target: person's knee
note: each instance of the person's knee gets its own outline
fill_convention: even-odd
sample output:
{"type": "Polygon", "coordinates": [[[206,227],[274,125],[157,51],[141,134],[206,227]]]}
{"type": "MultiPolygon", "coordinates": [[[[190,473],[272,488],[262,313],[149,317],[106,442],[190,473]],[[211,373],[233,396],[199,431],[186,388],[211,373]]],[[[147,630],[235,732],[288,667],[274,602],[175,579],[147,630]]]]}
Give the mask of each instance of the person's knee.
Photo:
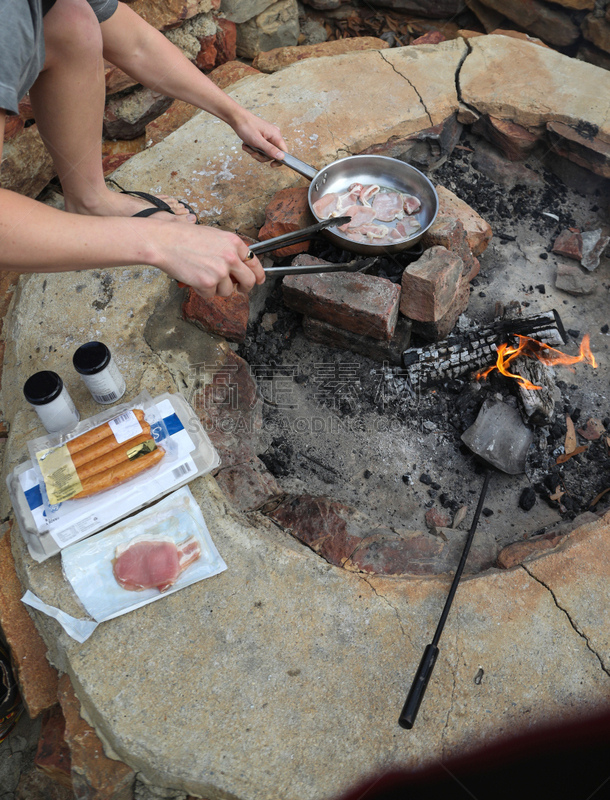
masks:
{"type": "Polygon", "coordinates": [[[45,69],[60,63],[65,65],[84,58],[97,60],[101,56],[103,45],[100,24],[87,0],[56,0],[55,4],[45,17],[44,22],[45,50],[46,50],[45,69]]]}

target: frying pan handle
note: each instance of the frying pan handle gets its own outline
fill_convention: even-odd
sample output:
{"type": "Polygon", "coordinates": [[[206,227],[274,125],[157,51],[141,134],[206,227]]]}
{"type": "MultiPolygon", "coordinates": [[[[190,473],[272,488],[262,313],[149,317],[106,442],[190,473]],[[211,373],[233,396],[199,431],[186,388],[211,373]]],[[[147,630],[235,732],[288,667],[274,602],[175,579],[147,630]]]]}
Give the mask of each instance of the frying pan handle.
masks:
{"type": "MultiPolygon", "coordinates": [[[[318,174],[318,170],[302,161],[293,155],[284,152],[284,158],[279,161],[303,176],[311,180],[318,174]]],[[[251,148],[258,153],[264,156],[268,154],[257,148],[251,148]]]]}

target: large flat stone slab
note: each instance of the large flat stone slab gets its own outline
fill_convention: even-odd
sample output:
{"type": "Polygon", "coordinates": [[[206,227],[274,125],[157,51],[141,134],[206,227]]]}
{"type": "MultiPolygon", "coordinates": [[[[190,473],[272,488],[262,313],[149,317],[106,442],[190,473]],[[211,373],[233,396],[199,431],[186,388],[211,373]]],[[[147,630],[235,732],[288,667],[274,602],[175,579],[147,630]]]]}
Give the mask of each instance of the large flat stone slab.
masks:
{"type": "Polygon", "coordinates": [[[474,107],[481,113],[512,121],[525,127],[544,125],[548,122],[562,122],[576,127],[587,122],[589,133],[610,144],[610,73],[596,66],[571,58],[551,49],[508,37],[491,35],[469,39],[472,50],[463,65],[458,78],[463,101],[474,107]]]}
{"type": "MultiPolygon", "coordinates": [[[[610,677],[600,661],[608,650],[607,565],[601,529],[585,529],[545,567],[545,558],[505,572],[491,571],[460,585],[441,643],[441,653],[415,728],[407,733],[396,722],[423,649],[434,632],[449,586],[449,580],[369,578],[331,566],[259,514],[242,515],[230,507],[210,475],[190,484],[228,569],[224,573],[101,626],[82,646],[63,633],[54,619],[32,612],[56,666],[68,674],[92,724],[117,755],[150,782],[215,800],[267,800],[327,800],[371,774],[395,767],[418,767],[515,732],[601,710],[610,698],[610,677]],[[579,582],[576,551],[593,577],[579,582]]],[[[41,368],[58,370],[84,416],[98,411],[71,367],[71,356],[78,345],[94,337],[108,342],[129,384],[128,399],[145,387],[154,395],[169,389],[192,397],[196,380],[209,380],[205,367],[221,357],[220,341],[181,320],[175,285],[155,269],[119,269],[22,277],[13,310],[5,325],[4,408],[11,426],[4,471],[27,458],[26,441],[41,431],[34,412],[25,408],[20,390],[27,375],[41,368]]],[[[441,122],[456,105],[454,77],[466,45],[459,42],[313,60],[268,76],[254,76],[234,89],[239,100],[280,124],[294,153],[319,166],[341,155],[441,122]],[[369,89],[383,84],[384,94],[369,89]]],[[[271,170],[244,156],[227,126],[201,114],[152,150],[135,156],[121,169],[120,181],[130,188],[171,191],[195,201],[207,219],[218,218],[225,228],[262,223],[265,204],[276,191],[300,180],[288,170],[271,170]]],[[[18,532],[13,528],[12,547],[19,578],[43,599],[78,617],[83,614],[62,577],[59,557],[34,565],[18,532]]],[[[465,61],[486,52],[488,74],[493,68],[492,52],[475,50],[465,61]]],[[[600,114],[595,96],[588,99],[592,119],[600,114]]],[[[513,103],[527,117],[527,102],[513,103]]],[[[11,511],[3,495],[3,516],[11,511]]]]}
{"type": "MultiPolygon", "coordinates": [[[[454,75],[467,51],[463,40],[452,40],[436,46],[409,47],[306,60],[271,75],[256,75],[232,89],[229,94],[247,108],[279,126],[292,153],[314,167],[321,168],[332,161],[387,141],[393,136],[404,136],[437,125],[457,111],[458,105],[454,75]]],[[[225,123],[202,112],[162,142],[132,159],[116,172],[120,185],[146,191],[161,191],[187,199],[204,222],[220,221],[221,227],[253,233],[264,224],[264,209],[276,192],[289,186],[309,184],[290,169],[273,170],[256,162],[241,151],[241,141],[225,123]]]]}

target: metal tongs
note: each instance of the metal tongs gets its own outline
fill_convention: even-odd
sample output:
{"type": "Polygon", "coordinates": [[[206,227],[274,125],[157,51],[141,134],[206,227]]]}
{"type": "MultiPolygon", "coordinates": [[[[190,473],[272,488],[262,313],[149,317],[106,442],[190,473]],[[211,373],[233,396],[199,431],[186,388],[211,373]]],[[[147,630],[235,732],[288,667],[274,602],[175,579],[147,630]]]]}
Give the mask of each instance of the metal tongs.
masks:
{"type": "MultiPolygon", "coordinates": [[[[249,248],[248,256],[261,254],[305,241],[324,229],[346,224],[351,220],[351,216],[342,216],[324,220],[303,229],[285,234],[252,244],[249,248]]],[[[344,263],[337,264],[333,263],[296,266],[273,266],[264,268],[265,274],[273,277],[297,274],[318,273],[340,271],[358,271],[362,266],[362,262],[357,260],[348,264],[344,263]]],[[[177,285],[182,288],[188,285],[179,281],[177,285]]]]}

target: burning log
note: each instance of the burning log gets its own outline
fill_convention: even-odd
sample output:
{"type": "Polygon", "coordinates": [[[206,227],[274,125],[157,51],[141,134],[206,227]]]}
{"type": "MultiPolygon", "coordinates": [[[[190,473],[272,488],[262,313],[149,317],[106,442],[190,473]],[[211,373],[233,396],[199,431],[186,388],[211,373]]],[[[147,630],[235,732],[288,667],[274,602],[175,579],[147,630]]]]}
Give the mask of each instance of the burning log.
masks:
{"type": "Polygon", "coordinates": [[[550,423],[553,419],[555,402],[553,394],[558,391],[549,369],[541,360],[520,356],[511,362],[511,372],[521,378],[518,388],[518,397],[525,419],[535,424],[542,425],[550,423]]]}
{"type": "Polygon", "coordinates": [[[538,315],[518,319],[498,320],[485,327],[463,333],[453,334],[446,339],[422,348],[409,348],[403,352],[404,375],[413,387],[418,386],[424,388],[480,370],[494,362],[498,347],[508,339],[520,335],[525,335],[553,347],[561,346],[567,342],[567,336],[559,315],[554,309],[538,315]]]}

